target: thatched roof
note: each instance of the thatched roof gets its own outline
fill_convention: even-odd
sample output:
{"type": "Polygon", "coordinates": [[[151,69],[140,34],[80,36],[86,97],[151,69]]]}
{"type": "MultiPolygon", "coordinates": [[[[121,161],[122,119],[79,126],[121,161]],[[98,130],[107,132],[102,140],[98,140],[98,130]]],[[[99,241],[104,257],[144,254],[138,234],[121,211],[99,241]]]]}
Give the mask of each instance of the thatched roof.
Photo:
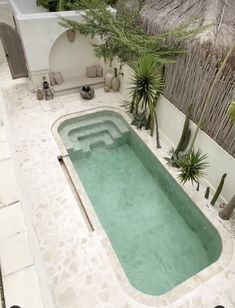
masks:
{"type": "MultiPolygon", "coordinates": [[[[149,34],[158,34],[173,30],[178,26],[184,24],[188,24],[197,19],[196,25],[203,26],[214,24],[201,32],[193,39],[188,41],[187,46],[188,52],[177,59],[176,64],[166,64],[165,75],[166,84],[164,94],[179,110],[186,113],[191,103],[193,103],[193,111],[191,115],[192,120],[197,124],[203,108],[203,104],[223,58],[225,53],[229,48],[235,39],[235,0],[148,0],[141,11],[141,16],[144,27],[149,34]]],[[[233,55],[229,60],[221,75],[213,92],[210,105],[207,110],[202,129],[228,152],[235,158],[235,127],[229,119],[227,112],[229,105],[235,96],[235,51],[233,55]]]]}
{"type": "Polygon", "coordinates": [[[147,32],[151,34],[156,34],[175,29],[179,25],[192,22],[196,18],[200,26],[213,25],[197,36],[197,43],[213,46],[213,47],[221,56],[221,52],[224,53],[235,39],[235,0],[148,0],[141,11],[141,15],[143,22],[143,24],[147,32]]]}

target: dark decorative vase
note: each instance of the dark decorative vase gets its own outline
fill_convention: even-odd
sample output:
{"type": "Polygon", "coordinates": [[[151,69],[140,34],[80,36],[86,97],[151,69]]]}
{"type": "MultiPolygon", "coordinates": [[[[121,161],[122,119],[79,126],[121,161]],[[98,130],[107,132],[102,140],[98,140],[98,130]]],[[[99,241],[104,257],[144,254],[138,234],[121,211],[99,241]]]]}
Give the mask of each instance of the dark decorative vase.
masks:
{"type": "Polygon", "coordinates": [[[94,89],[89,87],[90,86],[83,86],[80,92],[81,95],[83,99],[84,99],[88,100],[93,98],[94,96],[94,89]]]}

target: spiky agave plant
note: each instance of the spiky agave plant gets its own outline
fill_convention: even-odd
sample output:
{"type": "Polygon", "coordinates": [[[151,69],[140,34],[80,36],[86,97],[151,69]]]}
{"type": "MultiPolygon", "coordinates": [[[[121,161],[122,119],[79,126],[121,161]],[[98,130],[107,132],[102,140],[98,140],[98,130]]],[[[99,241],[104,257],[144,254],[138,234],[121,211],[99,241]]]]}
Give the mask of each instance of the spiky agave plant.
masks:
{"type": "Polygon", "coordinates": [[[137,129],[141,129],[142,127],[146,125],[147,120],[146,117],[145,112],[141,112],[143,113],[135,114],[134,113],[134,117],[132,123],[131,121],[131,125],[133,125],[137,127],[137,129]]]}
{"type": "Polygon", "coordinates": [[[235,101],[234,101],[230,104],[229,109],[229,114],[231,119],[235,124],[235,101]]]}
{"type": "Polygon", "coordinates": [[[193,148],[191,151],[189,151],[184,155],[177,161],[180,171],[179,178],[181,183],[184,184],[188,181],[191,181],[193,185],[193,183],[198,183],[200,179],[200,178],[204,176],[204,170],[208,165],[208,163],[204,160],[209,156],[206,154],[202,154],[200,150],[195,151],[193,148]]]}

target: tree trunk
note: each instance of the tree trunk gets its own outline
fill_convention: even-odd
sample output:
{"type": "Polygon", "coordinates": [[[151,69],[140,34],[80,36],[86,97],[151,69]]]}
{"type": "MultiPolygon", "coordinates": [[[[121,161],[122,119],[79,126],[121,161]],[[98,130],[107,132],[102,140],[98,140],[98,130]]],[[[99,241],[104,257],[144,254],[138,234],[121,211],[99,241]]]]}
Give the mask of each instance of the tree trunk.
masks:
{"type": "Polygon", "coordinates": [[[224,208],[225,209],[223,209],[219,212],[219,216],[223,219],[225,220],[229,220],[231,216],[233,211],[235,208],[235,194],[232,198],[224,208]]]}
{"type": "Polygon", "coordinates": [[[160,150],[161,147],[159,134],[158,123],[157,116],[155,112],[155,118],[156,132],[156,138],[157,148],[159,148],[160,150]]]}

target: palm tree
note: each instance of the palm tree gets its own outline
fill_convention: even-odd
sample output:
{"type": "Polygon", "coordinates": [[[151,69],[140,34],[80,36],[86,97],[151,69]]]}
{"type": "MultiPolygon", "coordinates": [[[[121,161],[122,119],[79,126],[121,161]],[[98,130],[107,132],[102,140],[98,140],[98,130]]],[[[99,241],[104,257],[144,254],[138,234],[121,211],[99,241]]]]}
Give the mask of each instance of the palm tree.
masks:
{"type": "Polygon", "coordinates": [[[235,101],[233,101],[229,107],[229,115],[232,121],[235,123],[235,101]]]}
{"type": "Polygon", "coordinates": [[[131,83],[132,83],[130,90],[131,99],[130,112],[132,113],[139,114],[140,110],[145,113],[148,117],[146,125],[146,129],[150,129],[152,137],[156,127],[156,133],[157,147],[160,148],[160,144],[158,130],[158,126],[156,112],[156,105],[159,97],[162,92],[163,86],[163,81],[155,60],[154,58],[148,55],[146,55],[139,59],[133,66],[133,71],[134,71],[131,83]]]}

